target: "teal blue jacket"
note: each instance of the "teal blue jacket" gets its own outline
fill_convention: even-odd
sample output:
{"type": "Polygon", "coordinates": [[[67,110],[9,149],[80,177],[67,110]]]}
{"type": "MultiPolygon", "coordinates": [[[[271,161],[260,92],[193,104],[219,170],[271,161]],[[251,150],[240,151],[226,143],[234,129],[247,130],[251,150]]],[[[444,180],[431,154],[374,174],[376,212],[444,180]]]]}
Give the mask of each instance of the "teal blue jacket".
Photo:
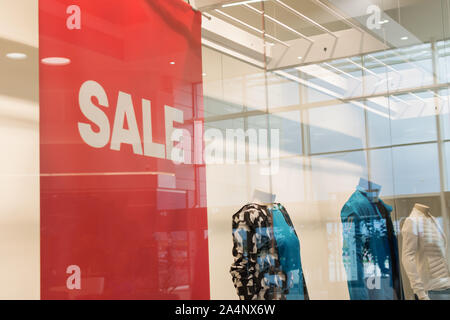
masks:
{"type": "MultiPolygon", "coordinates": [[[[347,275],[348,287],[351,300],[387,300],[402,299],[403,293],[401,287],[398,246],[397,238],[394,232],[388,233],[387,224],[376,205],[370,202],[365,192],[358,188],[352,195],[341,210],[341,219],[343,227],[343,261],[347,275]]],[[[385,203],[380,199],[379,201],[388,213],[389,221],[392,225],[390,214],[393,208],[385,203]]]]}

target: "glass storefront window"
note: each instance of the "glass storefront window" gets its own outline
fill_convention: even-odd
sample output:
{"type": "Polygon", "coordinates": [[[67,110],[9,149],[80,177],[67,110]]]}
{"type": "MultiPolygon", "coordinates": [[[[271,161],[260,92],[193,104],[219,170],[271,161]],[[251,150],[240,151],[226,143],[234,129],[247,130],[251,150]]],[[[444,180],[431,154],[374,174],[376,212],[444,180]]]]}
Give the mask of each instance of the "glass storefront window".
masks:
{"type": "Polygon", "coordinates": [[[450,65],[449,0],[386,1],[284,0],[249,1],[227,0],[138,0],[132,1],[80,0],[75,4],[65,0],[28,0],[26,9],[21,2],[0,2],[0,145],[4,151],[0,157],[0,234],[2,238],[0,270],[15,270],[0,274],[0,298],[11,299],[305,299],[357,300],[450,299],[450,249],[445,244],[450,234],[450,106],[449,83],[450,65]]]}

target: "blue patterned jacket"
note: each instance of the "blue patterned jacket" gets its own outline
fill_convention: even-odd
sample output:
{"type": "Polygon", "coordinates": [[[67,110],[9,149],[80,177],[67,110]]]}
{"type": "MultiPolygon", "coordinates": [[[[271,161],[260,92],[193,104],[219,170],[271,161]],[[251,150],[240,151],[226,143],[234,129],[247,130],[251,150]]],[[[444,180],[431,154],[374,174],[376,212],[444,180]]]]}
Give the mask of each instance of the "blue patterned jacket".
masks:
{"type": "Polygon", "coordinates": [[[368,200],[367,193],[361,190],[357,190],[352,195],[341,210],[341,219],[343,226],[343,260],[347,275],[348,287],[351,300],[395,300],[403,298],[403,291],[401,286],[400,269],[397,238],[394,231],[390,214],[393,208],[379,199],[379,207],[368,200]],[[386,213],[387,219],[383,217],[380,207],[386,213]]]}

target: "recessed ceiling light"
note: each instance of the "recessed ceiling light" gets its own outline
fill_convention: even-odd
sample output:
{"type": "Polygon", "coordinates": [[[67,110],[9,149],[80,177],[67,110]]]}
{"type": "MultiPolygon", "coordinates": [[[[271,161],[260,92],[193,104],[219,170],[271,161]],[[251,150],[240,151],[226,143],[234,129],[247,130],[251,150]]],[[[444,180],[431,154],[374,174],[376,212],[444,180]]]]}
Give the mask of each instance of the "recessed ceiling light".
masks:
{"type": "Polygon", "coordinates": [[[404,36],[400,38],[402,39],[400,40],[406,40],[410,39],[406,36],[404,36]]]}
{"type": "Polygon", "coordinates": [[[390,21],[386,19],[381,21],[380,20],[379,24],[385,24],[389,22],[390,21]]]}
{"type": "Polygon", "coordinates": [[[206,73],[202,73],[202,76],[206,76],[207,74],[206,73]]]}
{"type": "Polygon", "coordinates": [[[176,63],[173,61],[171,61],[170,64],[173,65],[176,63]]]}
{"type": "Polygon", "coordinates": [[[17,60],[22,60],[27,58],[27,55],[23,53],[16,52],[13,52],[6,54],[6,57],[10,59],[17,60]]]}
{"type": "Polygon", "coordinates": [[[300,60],[304,58],[302,56],[298,56],[298,60],[299,58],[300,60]]]}
{"type": "Polygon", "coordinates": [[[70,59],[62,57],[49,57],[41,59],[41,61],[43,64],[57,66],[61,66],[66,65],[71,63],[70,59]]]}

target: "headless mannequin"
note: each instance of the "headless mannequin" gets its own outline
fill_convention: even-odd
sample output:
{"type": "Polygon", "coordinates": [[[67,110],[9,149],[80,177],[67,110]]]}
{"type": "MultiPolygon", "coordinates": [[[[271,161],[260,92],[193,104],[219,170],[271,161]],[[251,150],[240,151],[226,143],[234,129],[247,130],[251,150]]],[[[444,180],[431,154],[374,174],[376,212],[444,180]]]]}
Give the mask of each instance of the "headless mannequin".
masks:
{"type": "Polygon", "coordinates": [[[429,216],[430,214],[430,207],[426,206],[422,204],[417,203],[414,205],[414,209],[415,209],[419,211],[425,215],[429,216]]]}
{"type": "Polygon", "coordinates": [[[401,286],[400,279],[398,273],[394,273],[394,270],[398,270],[398,261],[395,257],[395,248],[396,244],[394,242],[395,231],[390,217],[388,212],[385,207],[380,201],[379,197],[381,189],[381,185],[379,185],[371,181],[361,177],[358,185],[358,189],[366,192],[366,196],[369,201],[377,208],[380,215],[385,219],[387,231],[387,237],[389,244],[389,249],[391,260],[390,264],[393,270],[392,277],[393,285],[388,285],[388,287],[392,287],[394,291],[394,295],[395,299],[400,299],[401,294],[401,286]]]}
{"type": "MultiPolygon", "coordinates": [[[[431,214],[431,208],[423,204],[415,203],[413,210],[415,209],[416,210],[423,214],[425,216],[432,219],[434,223],[435,223],[439,231],[440,229],[436,222],[434,218],[431,214]]],[[[416,294],[417,299],[422,300],[430,300],[430,298],[428,294],[420,293],[422,294],[416,294]]],[[[407,235],[404,235],[404,239],[406,236],[407,235]]],[[[438,298],[437,298],[438,300],[440,299],[438,298]]]]}
{"type": "MultiPolygon", "coordinates": [[[[256,189],[254,191],[252,202],[261,205],[266,206],[270,212],[273,207],[274,209],[276,195],[256,189]]],[[[292,288],[293,287],[295,283],[294,278],[294,272],[290,271],[286,273],[288,284],[288,288],[292,288]]]]}
{"type": "Polygon", "coordinates": [[[276,195],[271,194],[273,193],[269,193],[256,189],[254,191],[252,202],[257,204],[269,207],[272,207],[274,202],[275,202],[276,195]]]}
{"type": "Polygon", "coordinates": [[[371,181],[367,180],[363,178],[360,178],[358,186],[368,193],[367,196],[372,203],[376,203],[379,199],[379,195],[381,190],[381,186],[371,181]]]}

